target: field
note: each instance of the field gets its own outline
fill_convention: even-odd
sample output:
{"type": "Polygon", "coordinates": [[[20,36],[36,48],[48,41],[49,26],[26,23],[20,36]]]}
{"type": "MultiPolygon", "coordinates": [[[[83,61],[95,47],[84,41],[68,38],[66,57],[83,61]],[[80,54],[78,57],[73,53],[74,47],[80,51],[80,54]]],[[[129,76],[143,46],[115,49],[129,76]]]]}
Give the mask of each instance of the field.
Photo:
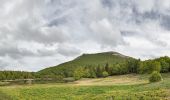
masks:
{"type": "Polygon", "coordinates": [[[147,79],[149,75],[138,75],[134,74],[124,75],[114,76],[105,78],[89,79],[82,79],[78,81],[69,83],[64,83],[58,84],[60,83],[50,84],[40,84],[28,85],[24,85],[6,86],[0,87],[0,99],[3,100],[170,100],[170,73],[168,74],[163,74],[163,80],[162,82],[154,83],[149,83],[147,79]]]}

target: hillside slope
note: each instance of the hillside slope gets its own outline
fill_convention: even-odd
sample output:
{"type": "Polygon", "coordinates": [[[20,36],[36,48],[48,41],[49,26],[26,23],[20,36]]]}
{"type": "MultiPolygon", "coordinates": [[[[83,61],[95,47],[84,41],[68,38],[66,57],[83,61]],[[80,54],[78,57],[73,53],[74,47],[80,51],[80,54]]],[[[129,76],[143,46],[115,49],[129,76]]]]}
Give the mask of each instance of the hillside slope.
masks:
{"type": "Polygon", "coordinates": [[[102,52],[104,53],[88,54],[84,54],[71,61],[65,63],[52,67],[47,68],[40,71],[38,73],[42,75],[47,75],[52,74],[56,75],[63,74],[63,73],[68,76],[65,77],[73,76],[72,75],[74,70],[78,67],[83,67],[90,66],[92,67],[103,66],[107,64],[111,65],[113,64],[125,62],[125,61],[130,59],[134,59],[134,58],[126,56],[116,52],[102,52]]]}

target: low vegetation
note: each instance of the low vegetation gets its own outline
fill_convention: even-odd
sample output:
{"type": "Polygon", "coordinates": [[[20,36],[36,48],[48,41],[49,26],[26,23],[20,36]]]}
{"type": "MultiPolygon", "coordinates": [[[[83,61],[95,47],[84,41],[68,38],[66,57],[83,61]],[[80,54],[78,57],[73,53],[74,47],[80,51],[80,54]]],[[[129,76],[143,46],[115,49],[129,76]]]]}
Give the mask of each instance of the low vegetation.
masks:
{"type": "Polygon", "coordinates": [[[160,73],[156,71],[154,71],[149,78],[149,81],[152,82],[158,82],[162,80],[162,77],[160,73]]]}
{"type": "Polygon", "coordinates": [[[141,75],[135,74],[121,75],[110,77],[104,78],[86,79],[82,79],[74,82],[68,83],[64,83],[46,84],[26,85],[0,87],[0,95],[4,95],[2,96],[6,99],[1,98],[3,100],[53,100],[54,98],[57,100],[169,100],[170,98],[170,73],[166,73],[168,74],[162,74],[162,76],[164,80],[160,82],[154,83],[149,83],[148,79],[149,75],[150,74],[141,75]],[[6,96],[10,97],[6,98],[6,96]]]}
{"type": "Polygon", "coordinates": [[[0,86],[1,84],[0,91],[0,100],[45,100],[49,99],[49,100],[53,99],[62,100],[169,100],[170,90],[170,59],[168,56],[143,61],[114,52],[104,52],[106,53],[90,54],[84,54],[72,61],[61,64],[57,66],[47,68],[37,72],[32,72],[10,71],[0,71],[0,81],[1,79],[0,86]],[[45,82],[47,84],[41,84],[45,82]]]}

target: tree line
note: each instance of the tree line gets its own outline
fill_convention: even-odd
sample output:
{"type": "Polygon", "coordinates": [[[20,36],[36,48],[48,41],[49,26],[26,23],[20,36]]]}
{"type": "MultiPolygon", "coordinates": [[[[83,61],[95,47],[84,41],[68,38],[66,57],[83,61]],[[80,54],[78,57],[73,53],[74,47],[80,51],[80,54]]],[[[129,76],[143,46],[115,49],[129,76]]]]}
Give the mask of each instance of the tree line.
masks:
{"type": "Polygon", "coordinates": [[[98,65],[97,67],[88,66],[84,67],[80,67],[75,70],[73,75],[76,80],[82,78],[89,78],[104,77],[116,75],[128,74],[132,73],[141,74],[150,74],[155,71],[158,72],[165,73],[170,72],[170,58],[166,56],[165,57],[161,57],[156,59],[151,60],[141,61],[140,59],[136,60],[137,59],[132,59],[128,60],[123,63],[119,63],[111,64],[106,63],[106,64],[102,66],[98,65]]]}
{"type": "Polygon", "coordinates": [[[8,80],[21,79],[30,79],[35,78],[35,73],[34,72],[30,72],[18,71],[0,71],[0,80],[8,80]]]}
{"type": "Polygon", "coordinates": [[[62,71],[60,70],[58,73],[55,69],[54,72],[50,71],[46,71],[46,73],[45,74],[41,74],[38,72],[33,72],[15,71],[0,71],[0,80],[9,80],[20,79],[24,79],[43,78],[50,78],[60,80],[67,77],[73,77],[77,80],[81,78],[91,78],[104,77],[116,75],[128,74],[132,73],[141,74],[151,73],[154,71],[165,73],[170,72],[170,58],[166,56],[165,57],[161,57],[156,59],[142,61],[139,59],[129,59],[123,62],[115,63],[109,63],[107,62],[104,64],[88,65],[88,64],[84,66],[77,66],[75,67],[73,66],[70,68],[69,69],[65,67],[65,68],[60,67],[60,69],[62,69],[62,71]]]}

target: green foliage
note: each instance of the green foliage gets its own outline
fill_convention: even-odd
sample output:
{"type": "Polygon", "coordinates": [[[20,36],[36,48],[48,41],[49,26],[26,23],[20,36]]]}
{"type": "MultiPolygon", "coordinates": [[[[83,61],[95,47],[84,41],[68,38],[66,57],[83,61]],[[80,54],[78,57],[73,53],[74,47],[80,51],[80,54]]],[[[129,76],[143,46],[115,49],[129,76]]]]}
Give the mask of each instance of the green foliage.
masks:
{"type": "Polygon", "coordinates": [[[84,69],[80,67],[81,68],[77,68],[74,72],[74,76],[75,80],[81,79],[85,74],[84,69]]]}
{"type": "Polygon", "coordinates": [[[96,78],[97,77],[95,71],[95,69],[91,67],[90,66],[88,71],[90,75],[89,78],[96,78]]]}
{"type": "Polygon", "coordinates": [[[85,75],[81,77],[91,78],[100,77],[104,76],[101,74],[105,71],[110,75],[108,76],[114,75],[118,75],[132,73],[140,73],[138,74],[152,73],[153,71],[164,72],[162,73],[169,72],[170,70],[170,58],[168,57],[161,57],[156,59],[141,61],[139,58],[138,60],[130,57],[125,56],[115,52],[104,52],[106,53],[88,54],[84,54],[81,56],[77,58],[72,61],[64,63],[54,67],[47,68],[38,72],[37,72],[40,76],[49,75],[47,74],[52,73],[55,75],[61,75],[64,77],[73,77],[76,69],[81,67],[84,69],[84,73],[85,75]]]}
{"type": "Polygon", "coordinates": [[[113,64],[112,71],[112,75],[116,75],[120,73],[120,65],[119,64],[115,64],[114,66],[113,64]]]}
{"type": "Polygon", "coordinates": [[[102,74],[103,77],[108,77],[109,76],[108,72],[104,71],[102,74]]]}
{"type": "Polygon", "coordinates": [[[90,69],[86,68],[82,69],[84,70],[84,74],[83,77],[90,78],[91,76],[90,69]]]}
{"type": "Polygon", "coordinates": [[[139,62],[139,66],[137,70],[137,73],[144,74],[145,73],[149,73],[149,74],[153,72],[154,71],[160,72],[161,70],[161,66],[160,62],[153,60],[145,60],[147,61],[139,62]]]}
{"type": "Polygon", "coordinates": [[[110,69],[109,68],[109,64],[107,63],[106,62],[105,69],[108,73],[110,69]]]}
{"type": "MultiPolygon", "coordinates": [[[[74,72],[77,68],[82,67],[90,66],[97,69],[97,70],[101,70],[96,67],[100,67],[98,66],[102,67],[106,67],[105,71],[106,70],[109,71],[108,67],[113,66],[111,65],[119,63],[124,63],[127,61],[125,60],[133,59],[133,58],[125,56],[115,52],[103,52],[105,53],[89,54],[84,54],[71,61],[61,64],[57,66],[52,67],[44,69],[38,72],[40,76],[41,74],[42,76],[50,73],[54,73],[55,75],[59,75],[63,74],[65,78],[66,77],[72,77],[74,72]]],[[[102,72],[98,74],[97,72],[96,75],[97,77],[101,77],[101,75],[103,71],[102,72]]],[[[111,73],[110,71],[109,74],[111,73]]]]}
{"type": "Polygon", "coordinates": [[[163,72],[164,73],[169,71],[169,66],[170,66],[168,62],[167,64],[167,62],[163,60],[159,63],[161,63],[161,72],[163,72]]]}
{"type": "Polygon", "coordinates": [[[149,64],[150,70],[149,70],[151,74],[154,70],[155,71],[160,72],[161,68],[160,62],[155,61],[151,61],[149,64]]]}
{"type": "Polygon", "coordinates": [[[150,77],[149,76],[149,81],[152,82],[158,82],[162,80],[162,77],[160,73],[156,71],[155,71],[153,72],[152,73],[150,77]]]}
{"type": "Polygon", "coordinates": [[[155,59],[142,61],[140,59],[136,59],[129,57],[123,55],[115,52],[103,52],[105,53],[89,54],[84,54],[77,58],[72,61],[67,62],[59,65],[58,66],[50,67],[34,73],[32,72],[9,71],[1,71],[0,74],[0,80],[8,80],[21,79],[38,78],[46,80],[47,79],[61,80],[64,78],[71,77],[75,77],[76,79],[85,78],[90,78],[103,77],[103,72],[107,72],[108,74],[108,76],[117,75],[127,74],[132,73],[136,73],[140,74],[151,73],[154,71],[159,71],[157,72],[165,73],[170,72],[170,58],[166,56],[155,59]]]}
{"type": "MultiPolygon", "coordinates": [[[[169,93],[170,85],[170,72],[168,75],[167,73],[162,75],[164,79],[162,82],[158,83],[147,84],[145,83],[134,84],[133,81],[133,76],[126,76],[132,78],[132,84],[127,83],[126,85],[122,84],[113,85],[103,84],[102,86],[98,85],[94,85],[94,84],[89,86],[77,85],[71,83],[67,84],[66,83],[60,84],[40,84],[25,86],[10,86],[0,87],[0,96],[0,100],[49,100],[54,100],[52,99],[59,100],[169,100],[170,92],[169,93]],[[11,98],[7,99],[9,95],[11,98]]],[[[99,80],[107,80],[111,78],[103,78],[99,80]]],[[[147,77],[149,76],[145,75],[143,76],[147,77]]],[[[116,77],[118,76],[114,76],[114,78],[116,77]]]]}
{"type": "Polygon", "coordinates": [[[143,62],[139,62],[138,64],[137,73],[142,74],[146,72],[145,68],[146,69],[145,67],[145,63],[143,62]]]}
{"type": "Polygon", "coordinates": [[[137,73],[137,71],[140,65],[140,61],[141,63],[140,59],[136,60],[137,59],[129,59],[128,61],[127,59],[126,65],[128,68],[128,72],[131,73],[137,73]]]}
{"type": "Polygon", "coordinates": [[[161,57],[154,60],[160,62],[161,66],[161,71],[162,73],[169,72],[170,72],[170,58],[166,56],[165,57],[161,57]]]}
{"type": "Polygon", "coordinates": [[[104,70],[105,69],[100,66],[98,66],[96,70],[96,73],[97,77],[102,77],[103,76],[102,73],[104,70]]]}
{"type": "Polygon", "coordinates": [[[34,72],[30,72],[18,71],[0,71],[0,80],[8,80],[21,79],[29,79],[32,78],[30,79],[35,78],[35,73],[34,72]]]}

